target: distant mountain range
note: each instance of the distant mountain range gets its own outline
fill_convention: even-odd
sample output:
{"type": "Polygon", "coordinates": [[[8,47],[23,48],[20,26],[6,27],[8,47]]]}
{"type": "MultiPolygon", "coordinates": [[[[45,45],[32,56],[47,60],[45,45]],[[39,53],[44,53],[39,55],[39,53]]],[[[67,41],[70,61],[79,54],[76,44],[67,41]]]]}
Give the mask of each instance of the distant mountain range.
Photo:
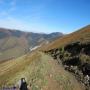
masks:
{"type": "Polygon", "coordinates": [[[49,34],[36,33],[30,32],[25,32],[17,30],[13,30],[2,28],[0,28],[0,60],[6,60],[14,58],[22,55],[26,53],[31,49],[29,48],[33,48],[42,44],[42,43],[46,44],[62,36],[63,36],[63,34],[58,32],[53,33],[49,34]]]}

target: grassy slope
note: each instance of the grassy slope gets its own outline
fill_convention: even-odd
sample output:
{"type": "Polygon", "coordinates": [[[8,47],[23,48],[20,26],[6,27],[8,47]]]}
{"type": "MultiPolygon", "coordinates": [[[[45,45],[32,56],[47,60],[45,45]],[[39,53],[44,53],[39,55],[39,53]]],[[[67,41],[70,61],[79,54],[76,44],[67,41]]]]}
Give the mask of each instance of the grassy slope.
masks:
{"type": "Polygon", "coordinates": [[[80,29],[80,30],[77,31],[62,37],[63,38],[60,38],[56,40],[50,44],[42,48],[43,50],[49,50],[55,48],[61,47],[66,45],[72,42],[79,41],[82,43],[90,42],[90,25],[89,25],[85,27],[80,29]],[[43,48],[44,48],[45,49],[43,49],[43,48]]]}
{"type": "Polygon", "coordinates": [[[32,90],[42,90],[40,89],[45,90],[83,90],[79,85],[78,83],[72,75],[65,71],[62,67],[63,66],[58,65],[56,61],[54,61],[51,57],[44,54],[40,52],[36,52],[29,55],[29,54],[19,58],[15,60],[8,61],[0,64],[0,86],[4,85],[5,84],[10,85],[15,84],[21,79],[19,78],[25,77],[29,85],[30,81],[32,84],[32,90]],[[33,81],[32,83],[31,81],[32,78],[33,80],[33,81]]]}
{"type": "Polygon", "coordinates": [[[16,30],[12,30],[3,28],[0,28],[0,62],[4,60],[8,60],[12,58],[12,57],[16,57],[15,58],[24,54],[28,52],[29,50],[29,48],[31,48],[40,44],[43,42],[47,43],[45,42],[48,40],[54,40],[60,36],[62,36],[62,33],[55,33],[47,34],[35,33],[29,32],[31,33],[27,32],[24,32],[16,30]]]}
{"type": "Polygon", "coordinates": [[[17,57],[21,55],[25,54],[25,49],[27,49],[28,45],[27,46],[27,41],[26,43],[24,39],[22,41],[22,38],[18,39],[17,37],[13,37],[12,36],[8,37],[6,40],[6,38],[1,40],[5,42],[3,42],[1,43],[0,48],[0,60],[5,60],[9,59],[13,57],[17,57]],[[24,45],[25,43],[26,45],[24,45]]]}

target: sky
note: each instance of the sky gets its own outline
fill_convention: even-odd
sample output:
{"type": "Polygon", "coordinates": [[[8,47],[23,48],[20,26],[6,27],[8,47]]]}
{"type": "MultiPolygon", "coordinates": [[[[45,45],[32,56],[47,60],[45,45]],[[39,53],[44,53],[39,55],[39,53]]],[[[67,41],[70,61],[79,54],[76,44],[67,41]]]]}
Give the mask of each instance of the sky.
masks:
{"type": "Polygon", "coordinates": [[[2,27],[12,29],[16,29],[24,31],[33,32],[38,32],[47,33],[56,32],[69,33],[73,32],[78,29],[90,24],[90,0],[0,0],[0,27],[2,27]]]}

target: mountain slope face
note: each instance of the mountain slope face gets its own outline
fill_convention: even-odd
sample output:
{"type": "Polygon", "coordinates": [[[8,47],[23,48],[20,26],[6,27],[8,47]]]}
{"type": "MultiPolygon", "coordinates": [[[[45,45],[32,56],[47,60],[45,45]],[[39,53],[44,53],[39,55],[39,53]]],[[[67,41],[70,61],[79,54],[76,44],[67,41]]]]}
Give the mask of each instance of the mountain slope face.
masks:
{"type": "Polygon", "coordinates": [[[33,33],[17,31],[18,30],[12,30],[1,28],[0,29],[0,61],[2,60],[6,60],[15,58],[24,54],[28,52],[29,50],[30,52],[30,48],[32,48],[38,45],[39,45],[44,42],[47,43],[59,37],[59,36],[63,36],[61,35],[63,34],[59,33],[45,34],[33,33]]]}
{"type": "Polygon", "coordinates": [[[28,46],[29,48],[28,43],[28,42],[25,37],[27,35],[22,32],[18,31],[13,31],[5,29],[0,29],[0,60],[5,60],[12,59],[26,53],[28,50],[28,46]]]}
{"type": "Polygon", "coordinates": [[[55,40],[55,41],[48,45],[46,45],[48,46],[44,49],[47,50],[45,49],[50,50],[54,48],[63,47],[71,43],[78,41],[81,43],[86,43],[90,42],[90,25],[89,25],[85,27],[80,29],[77,31],[70,34],[64,36],[55,40]]]}
{"type": "Polygon", "coordinates": [[[74,73],[74,74],[78,80],[84,84],[85,85],[86,85],[87,90],[90,90],[90,81],[85,79],[86,78],[90,77],[90,25],[88,26],[87,26],[71,34],[65,36],[60,39],[57,40],[48,46],[45,52],[51,55],[53,58],[58,60],[58,62],[62,61],[63,65],[64,65],[65,69],[73,73],[74,73]]]}
{"type": "Polygon", "coordinates": [[[12,60],[5,62],[1,64],[0,65],[0,87],[4,85],[10,86],[15,85],[16,85],[17,88],[18,86],[18,82],[22,77],[26,79],[28,84],[28,88],[29,86],[30,85],[31,85],[30,90],[84,90],[84,88],[80,86],[80,85],[77,81],[71,74],[67,72],[63,69],[62,64],[60,67],[58,63],[49,56],[44,54],[45,53],[39,52],[34,52],[29,54],[27,54],[21,57],[14,60],[12,60]]]}

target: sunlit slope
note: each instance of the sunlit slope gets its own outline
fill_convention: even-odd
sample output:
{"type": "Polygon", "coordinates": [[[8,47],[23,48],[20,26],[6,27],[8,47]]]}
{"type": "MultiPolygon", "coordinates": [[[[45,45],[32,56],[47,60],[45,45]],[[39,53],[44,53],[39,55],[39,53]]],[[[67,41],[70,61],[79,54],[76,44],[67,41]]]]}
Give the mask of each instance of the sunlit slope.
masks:
{"type": "Polygon", "coordinates": [[[26,55],[23,56],[15,60],[8,61],[1,64],[0,65],[0,86],[5,85],[10,85],[17,84],[17,82],[21,79],[19,78],[25,77],[27,80],[28,84],[30,84],[30,81],[32,85],[32,90],[83,90],[79,85],[78,83],[72,75],[65,71],[62,67],[63,66],[58,65],[57,61],[53,60],[51,57],[44,54],[40,52],[34,52],[34,53],[26,55]],[[31,82],[31,81],[33,78],[33,82],[31,82]]]}
{"type": "Polygon", "coordinates": [[[0,39],[0,62],[2,60],[6,60],[10,59],[15,58],[24,54],[25,54],[26,51],[28,47],[28,44],[26,40],[25,41],[22,37],[20,38],[18,38],[16,37],[11,36],[6,38],[0,39]],[[22,42],[22,38],[24,40],[22,42]]]}
{"type": "Polygon", "coordinates": [[[80,30],[77,31],[70,34],[66,35],[61,38],[58,38],[58,39],[54,41],[50,44],[42,48],[42,49],[47,50],[49,50],[55,48],[61,47],[71,43],[74,42],[80,41],[81,43],[85,43],[90,42],[90,25],[89,25],[85,27],[80,29],[80,30]]]}

